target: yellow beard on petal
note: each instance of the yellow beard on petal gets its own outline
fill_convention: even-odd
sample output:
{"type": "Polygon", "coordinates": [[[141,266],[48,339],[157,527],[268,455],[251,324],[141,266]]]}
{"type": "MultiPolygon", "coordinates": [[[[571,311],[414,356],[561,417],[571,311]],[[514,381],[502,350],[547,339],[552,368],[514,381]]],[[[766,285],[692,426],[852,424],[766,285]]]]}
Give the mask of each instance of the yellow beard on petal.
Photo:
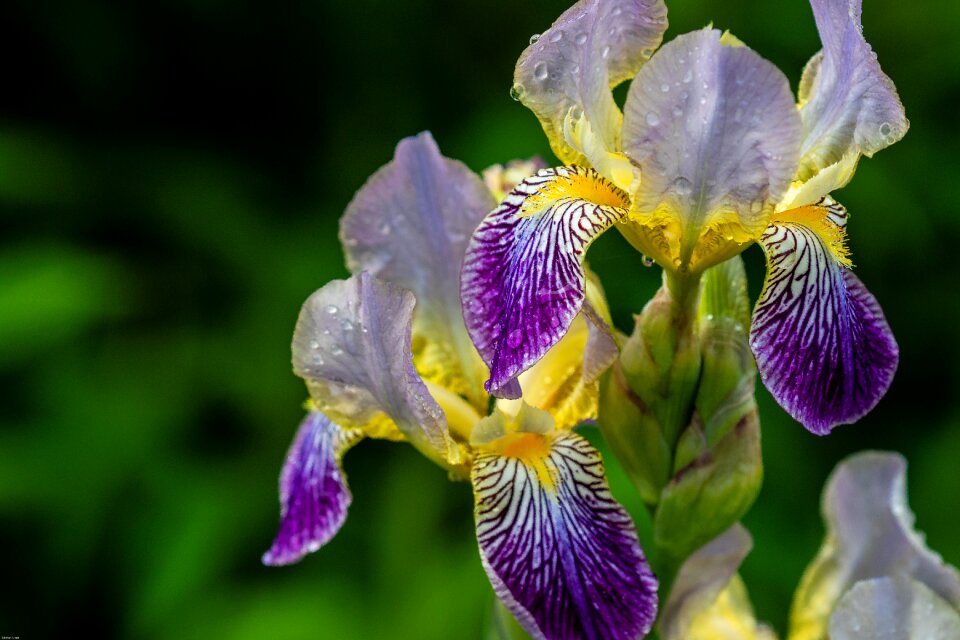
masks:
{"type": "Polygon", "coordinates": [[[516,458],[535,471],[540,482],[545,487],[555,491],[556,484],[551,472],[545,463],[551,452],[551,439],[549,435],[537,433],[516,433],[507,435],[490,444],[488,448],[506,458],[516,458]]]}
{"type": "Polygon", "coordinates": [[[544,184],[536,194],[526,198],[518,215],[522,216],[534,214],[551,206],[558,201],[565,198],[584,201],[598,205],[622,208],[629,207],[630,201],[627,194],[608,180],[577,167],[570,167],[574,170],[564,175],[558,175],[556,179],[544,184]]]}
{"type": "Polygon", "coordinates": [[[830,205],[819,204],[796,208],[791,210],[777,213],[774,220],[775,223],[796,223],[801,224],[815,231],[822,240],[838,263],[848,268],[852,266],[849,249],[846,243],[847,234],[845,228],[832,221],[830,205]]]}

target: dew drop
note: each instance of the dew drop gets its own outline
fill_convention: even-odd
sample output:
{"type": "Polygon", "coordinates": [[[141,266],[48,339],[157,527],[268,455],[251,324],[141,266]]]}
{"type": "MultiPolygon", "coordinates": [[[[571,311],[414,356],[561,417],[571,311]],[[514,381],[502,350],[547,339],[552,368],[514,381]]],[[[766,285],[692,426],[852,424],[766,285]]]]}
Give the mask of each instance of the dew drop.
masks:
{"type": "Polygon", "coordinates": [[[682,116],[683,112],[682,108],[678,106],[674,106],[672,110],[672,114],[676,117],[678,117],[682,116]]]}
{"type": "Polygon", "coordinates": [[[616,7],[615,6],[611,12],[612,17],[613,16],[619,16],[622,12],[622,8],[619,6],[616,7]]]}
{"type": "Polygon", "coordinates": [[[611,47],[609,45],[605,45],[601,51],[601,58],[603,59],[607,59],[611,51],[611,47]]]}
{"type": "Polygon", "coordinates": [[[539,81],[544,81],[548,78],[549,74],[548,68],[546,62],[541,61],[535,65],[534,70],[534,78],[539,81]]]}
{"type": "Polygon", "coordinates": [[[652,49],[647,48],[649,49],[643,49],[641,52],[641,56],[646,59],[648,59],[653,56],[654,50],[652,49]]]}
{"type": "Polygon", "coordinates": [[[648,125],[652,127],[657,126],[660,122],[660,118],[656,112],[651,111],[646,114],[646,121],[648,125]]]}
{"type": "Polygon", "coordinates": [[[522,340],[522,331],[519,329],[515,329],[509,333],[507,343],[509,348],[515,348],[519,346],[522,340]]]}
{"type": "Polygon", "coordinates": [[[890,135],[892,130],[891,124],[887,122],[883,122],[879,127],[879,131],[880,135],[885,137],[890,135]]]}
{"type": "Polygon", "coordinates": [[[707,102],[707,98],[704,96],[703,95],[700,99],[700,103],[701,105],[705,105],[707,102]]]}
{"type": "Polygon", "coordinates": [[[343,318],[341,321],[341,327],[343,331],[349,332],[354,330],[354,326],[352,322],[347,318],[343,318]]]}
{"type": "Polygon", "coordinates": [[[525,93],[525,87],[520,83],[516,83],[512,85],[509,93],[511,98],[516,101],[520,101],[525,93]]]}
{"type": "Polygon", "coordinates": [[[330,304],[326,308],[326,312],[330,315],[334,315],[338,313],[339,312],[339,308],[335,305],[330,304]]]}
{"type": "Polygon", "coordinates": [[[642,264],[646,267],[651,267],[655,264],[655,260],[649,256],[643,255],[642,258],[642,264]]]}
{"type": "Polygon", "coordinates": [[[687,70],[685,74],[681,80],[685,83],[690,83],[692,80],[692,70],[688,69],[687,70]]]}
{"type": "Polygon", "coordinates": [[[578,45],[582,45],[586,42],[587,38],[587,37],[586,33],[580,33],[575,36],[575,43],[578,45]]]}
{"type": "Polygon", "coordinates": [[[333,345],[331,349],[331,353],[335,356],[338,356],[343,354],[343,352],[342,348],[337,345],[333,345]]]}
{"type": "Polygon", "coordinates": [[[673,189],[675,193],[682,196],[689,195],[692,191],[692,184],[690,180],[682,176],[675,179],[673,183],[673,189]]]}
{"type": "Polygon", "coordinates": [[[562,30],[558,29],[551,35],[550,40],[552,42],[558,42],[563,39],[564,32],[562,30]]]}
{"type": "Polygon", "coordinates": [[[317,340],[312,340],[309,344],[309,345],[312,350],[317,350],[320,348],[320,344],[317,340]]]}
{"type": "Polygon", "coordinates": [[[661,83],[660,88],[661,92],[665,93],[669,92],[670,88],[670,87],[669,83],[661,83]]]}
{"type": "Polygon", "coordinates": [[[532,45],[536,43],[540,38],[540,34],[534,34],[530,37],[529,42],[529,44],[532,45]]]}
{"type": "Polygon", "coordinates": [[[383,222],[379,229],[380,233],[383,235],[387,235],[390,233],[391,229],[389,222],[383,222]]]}

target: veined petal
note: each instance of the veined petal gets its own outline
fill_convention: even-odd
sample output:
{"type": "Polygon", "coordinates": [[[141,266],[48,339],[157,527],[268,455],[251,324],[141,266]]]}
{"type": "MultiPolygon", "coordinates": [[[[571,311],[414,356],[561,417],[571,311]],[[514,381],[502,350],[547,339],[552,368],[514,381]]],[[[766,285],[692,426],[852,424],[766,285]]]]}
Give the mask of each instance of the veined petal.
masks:
{"type": "Polygon", "coordinates": [[[480,178],[461,163],[442,156],[429,131],[399,142],[393,160],[377,171],[355,195],[341,220],[341,236],[348,265],[352,272],[367,271],[383,280],[397,284],[413,292],[417,301],[413,327],[415,358],[418,370],[425,378],[486,406],[480,385],[486,371],[466,333],[460,307],[458,270],[471,234],[486,214],[495,207],[494,198],[480,178]]]}
{"type": "Polygon", "coordinates": [[[882,71],[874,53],[862,34],[861,15],[862,0],[810,0],[823,48],[806,66],[799,88],[800,113],[804,126],[800,179],[805,180],[850,153],[860,153],[869,156],[899,140],[907,131],[909,124],[893,83],[882,71]]]}
{"type": "MultiPolygon", "coordinates": [[[[908,507],[906,489],[906,462],[899,454],[874,452],[855,454],[841,463],[829,478],[823,496],[822,509],[827,528],[826,538],[817,556],[807,569],[796,592],[791,613],[790,640],[821,640],[826,637],[828,620],[841,597],[859,581],[888,576],[912,578],[922,583],[955,609],[960,609],[960,574],[926,546],[921,535],[914,528],[914,516],[908,507]]],[[[868,634],[861,637],[876,637],[868,634]]]]}
{"type": "Polygon", "coordinates": [[[657,583],[642,554],[631,518],[609,493],[600,455],[587,441],[572,432],[514,433],[493,442],[475,459],[471,475],[475,491],[477,536],[483,563],[496,593],[523,627],[537,640],[635,640],[648,632],[657,614],[657,583]]]}
{"type": "Polygon", "coordinates": [[[358,429],[344,430],[318,411],[311,411],[301,424],[288,453],[280,479],[281,524],[271,548],[261,557],[264,564],[276,566],[295,563],[307,554],[317,550],[327,543],[339,530],[346,518],[348,507],[352,499],[340,462],[346,451],[364,436],[358,429]]]}
{"type": "Polygon", "coordinates": [[[778,220],[769,226],[759,241],[767,255],[767,276],[753,315],[750,342],[763,382],[784,409],[813,433],[826,434],[836,425],[854,422],[872,409],[888,389],[898,362],[898,347],[877,301],[848,267],[849,261],[844,243],[847,212],[838,204],[826,199],[823,204],[801,208],[778,214],[778,220]]]}
{"type": "Polygon", "coordinates": [[[554,151],[564,164],[585,164],[584,148],[575,148],[565,139],[564,126],[566,119],[577,122],[583,117],[599,147],[608,152],[619,151],[619,133],[622,116],[612,97],[611,88],[632,77],[659,45],[667,27],[666,8],[662,0],[581,0],[565,12],[520,55],[515,72],[514,95],[540,119],[554,151]]]}
{"type": "Polygon", "coordinates": [[[960,640],[960,613],[920,582],[903,577],[886,577],[858,582],[843,596],[830,620],[829,634],[830,640],[860,640],[867,638],[882,640],[960,640]]]}
{"type": "Polygon", "coordinates": [[[459,453],[449,436],[444,414],[413,367],[411,352],[411,324],[415,300],[412,293],[395,285],[384,282],[364,271],[345,280],[332,281],[311,295],[302,308],[293,337],[293,362],[295,373],[306,380],[313,399],[320,409],[341,425],[368,430],[372,424],[380,429],[385,419],[391,420],[407,439],[428,456],[439,462],[459,463],[459,453]]]}
{"type": "Polygon", "coordinates": [[[706,29],[680,36],[661,48],[636,76],[626,102],[623,131],[623,149],[639,167],[642,178],[632,200],[631,219],[658,232],[629,238],[652,245],[642,249],[669,268],[686,267],[699,270],[738,253],[743,243],[760,236],[774,208],[788,188],[796,170],[800,137],[800,122],[786,77],[773,65],[745,46],[726,46],[718,30],[706,29]]]}
{"type": "Polygon", "coordinates": [[[482,358],[490,368],[490,377],[484,387],[496,397],[519,398],[521,389],[515,378],[542,357],[564,335],[584,303],[585,277],[582,261],[589,244],[604,231],[626,215],[627,195],[591,170],[575,167],[545,169],[525,180],[483,221],[475,232],[465,256],[461,278],[461,296],[467,329],[482,358]]]}

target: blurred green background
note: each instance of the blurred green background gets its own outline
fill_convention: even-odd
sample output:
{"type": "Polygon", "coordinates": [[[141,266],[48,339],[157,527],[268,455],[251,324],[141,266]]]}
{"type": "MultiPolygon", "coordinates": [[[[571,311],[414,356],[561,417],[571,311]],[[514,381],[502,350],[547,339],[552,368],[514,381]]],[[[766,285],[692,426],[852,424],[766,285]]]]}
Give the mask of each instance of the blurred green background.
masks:
{"type": "MultiPolygon", "coordinates": [[[[442,150],[475,168],[550,151],[534,116],[508,97],[514,62],[532,34],[544,30],[567,5],[555,0],[286,2],[176,0],[127,3],[9,0],[0,7],[3,88],[0,99],[0,212],[4,225],[0,260],[0,548],[4,549],[0,633],[54,639],[85,631],[101,638],[477,639],[492,600],[473,540],[471,492],[406,447],[368,441],[345,460],[355,499],[347,525],[329,546],[292,568],[268,569],[259,563],[278,522],[276,479],[306,395],[289,368],[289,342],[300,304],[317,286],[345,274],[336,223],[351,195],[404,137],[431,128],[442,150]]],[[[861,164],[855,181],[838,196],[852,212],[851,243],[859,274],[881,301],[902,348],[900,371],[888,395],[869,417],[824,439],[809,435],[760,391],[767,484],[746,522],[756,540],[743,571],[760,616],[783,630],[793,586],[820,543],[819,488],[838,459],[861,448],[895,449],[908,455],[912,503],[929,544],[960,565],[960,434],[957,247],[960,242],[957,105],[960,97],[960,3],[940,0],[905,5],[893,0],[866,0],[865,30],[906,106],[913,127],[902,143],[861,164]]],[[[688,0],[670,3],[670,37],[708,23],[730,30],[786,71],[794,85],[819,40],[804,0],[688,0]]],[[[659,274],[610,233],[591,252],[623,329],[658,285],[659,274]]],[[[746,253],[754,296],[762,279],[763,255],[754,247],[746,253]]],[[[612,468],[617,496],[636,508],[633,492],[612,468]]]]}

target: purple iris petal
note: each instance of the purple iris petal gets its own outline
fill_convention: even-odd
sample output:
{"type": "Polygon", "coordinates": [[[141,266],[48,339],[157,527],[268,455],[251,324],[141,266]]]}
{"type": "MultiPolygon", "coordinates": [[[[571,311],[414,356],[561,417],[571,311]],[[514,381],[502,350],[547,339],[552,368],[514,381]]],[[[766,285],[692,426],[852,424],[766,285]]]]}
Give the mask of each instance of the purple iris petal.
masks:
{"type": "Polygon", "coordinates": [[[876,299],[850,270],[839,263],[822,237],[812,226],[797,222],[781,222],[770,225],[759,242],[767,254],[768,272],[764,287],[753,314],[750,342],[763,382],[784,409],[813,433],[825,435],[836,425],[854,422],[872,409],[888,389],[898,364],[898,347],[876,299]]]}
{"type": "Polygon", "coordinates": [[[565,141],[563,130],[564,120],[571,111],[580,109],[608,151],[618,151],[619,114],[610,89],[633,77],[659,45],[667,26],[667,11],[662,0],[581,0],[565,12],[521,54],[515,70],[515,94],[540,120],[556,154],[565,164],[583,164],[583,157],[565,141]]]}
{"type": "Polygon", "coordinates": [[[395,285],[383,282],[364,271],[345,280],[331,281],[311,295],[303,305],[293,337],[293,361],[295,373],[306,380],[313,399],[323,411],[343,425],[362,427],[386,415],[412,443],[429,456],[444,458],[451,449],[444,415],[413,366],[411,351],[411,326],[415,300],[412,293],[395,285]]]}
{"type": "Polygon", "coordinates": [[[836,162],[848,152],[858,152],[870,156],[900,139],[906,132],[909,124],[893,83],[882,71],[874,53],[862,34],[861,15],[861,0],[810,0],[823,48],[806,66],[800,86],[799,96],[802,106],[800,113],[804,126],[801,177],[807,177],[836,162]]]}
{"type": "Polygon", "coordinates": [[[625,107],[623,130],[623,150],[638,164],[642,178],[638,191],[633,194],[633,212],[653,217],[674,216],[683,232],[694,236],[682,238],[680,252],[690,251],[702,230],[711,225],[734,222],[752,234],[762,232],[770,212],[788,188],[796,170],[800,137],[800,122],[787,79],[780,70],[747,47],[723,45],[719,30],[707,29],[681,35],[661,48],[637,75],[630,88],[625,107]]]}
{"type": "Polygon", "coordinates": [[[469,334],[481,356],[490,368],[490,378],[484,386],[494,396],[517,399],[521,392],[515,377],[531,366],[563,337],[582,305],[585,294],[585,276],[582,262],[589,244],[604,231],[627,214],[622,207],[598,204],[576,197],[586,182],[595,190],[589,193],[626,200],[626,196],[591,170],[574,167],[563,167],[555,169],[546,169],[525,180],[483,221],[474,234],[464,259],[461,284],[463,312],[469,334]],[[521,211],[528,199],[552,191],[556,194],[528,213],[521,211]]]}
{"type": "Polygon", "coordinates": [[[333,538],[345,521],[351,496],[340,462],[347,449],[361,437],[357,430],[345,431],[320,412],[311,411],[302,422],[287,456],[280,480],[281,523],[272,547],[261,557],[264,564],[277,566],[295,563],[307,554],[317,550],[333,538]]]}
{"type": "Polygon", "coordinates": [[[429,131],[399,142],[393,160],[376,172],[356,194],[341,220],[341,237],[349,268],[354,273],[362,270],[412,291],[417,299],[414,332],[449,352],[445,368],[459,368],[469,382],[469,391],[478,390],[485,370],[467,336],[461,313],[459,293],[459,268],[472,232],[480,222],[497,204],[481,178],[460,162],[443,157],[429,131]]]}
{"type": "MultiPolygon", "coordinates": [[[[577,434],[567,433],[547,444],[542,452],[526,451],[516,455],[481,454],[475,461],[471,475],[475,490],[477,535],[482,561],[497,595],[529,633],[538,640],[634,640],[649,632],[657,612],[657,582],[644,559],[631,518],[610,494],[599,453],[577,434]]],[[[529,438],[546,438],[537,434],[524,434],[529,438]]]]}

